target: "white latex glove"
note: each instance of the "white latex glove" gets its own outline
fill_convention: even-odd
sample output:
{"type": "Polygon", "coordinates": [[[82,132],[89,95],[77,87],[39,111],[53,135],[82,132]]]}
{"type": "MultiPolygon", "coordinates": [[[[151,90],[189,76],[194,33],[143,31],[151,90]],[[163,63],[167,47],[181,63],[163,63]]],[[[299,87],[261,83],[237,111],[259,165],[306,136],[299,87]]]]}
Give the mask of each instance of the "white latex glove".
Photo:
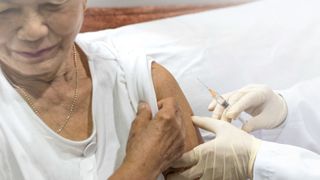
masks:
{"type": "Polygon", "coordinates": [[[277,94],[268,87],[264,85],[250,85],[235,91],[222,96],[230,103],[229,108],[224,109],[213,100],[209,105],[208,109],[212,111],[213,109],[213,117],[219,119],[230,121],[233,119],[235,119],[244,111],[252,116],[242,127],[243,131],[250,132],[260,129],[270,129],[274,128],[278,126],[285,120],[287,113],[287,108],[286,103],[282,97],[278,94],[277,94]]]}
{"type": "Polygon", "coordinates": [[[170,180],[195,179],[200,177],[201,180],[214,180],[218,179],[229,180],[245,180],[252,177],[252,172],[253,166],[257,152],[260,146],[261,141],[249,134],[239,129],[227,122],[205,117],[197,117],[192,117],[194,124],[206,130],[216,133],[216,138],[206,143],[199,145],[192,150],[184,154],[181,159],[175,161],[172,167],[175,168],[181,168],[192,167],[184,171],[172,174],[171,174],[166,177],[170,180]]]}

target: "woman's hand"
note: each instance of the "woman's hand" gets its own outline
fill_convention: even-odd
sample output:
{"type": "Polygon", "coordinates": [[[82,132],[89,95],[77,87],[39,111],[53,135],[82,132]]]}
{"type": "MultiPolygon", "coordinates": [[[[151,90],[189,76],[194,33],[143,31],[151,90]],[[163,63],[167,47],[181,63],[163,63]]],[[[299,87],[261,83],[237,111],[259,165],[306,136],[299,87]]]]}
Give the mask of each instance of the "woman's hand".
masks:
{"type": "Polygon", "coordinates": [[[286,104],[284,100],[281,96],[277,94],[268,87],[264,85],[250,85],[236,91],[223,95],[230,105],[227,109],[224,109],[213,100],[207,109],[213,111],[213,118],[229,121],[238,117],[242,111],[249,113],[252,117],[243,125],[242,129],[248,132],[260,129],[269,129],[274,128],[278,126],[285,120],[287,113],[287,108],[286,104]]]}
{"type": "Polygon", "coordinates": [[[184,132],[184,128],[179,107],[173,98],[168,98],[158,102],[159,110],[154,119],[152,119],[151,109],[148,104],[140,102],[136,119],[132,122],[132,126],[129,134],[129,138],[127,143],[126,156],[120,169],[115,173],[122,176],[113,176],[109,179],[115,178],[116,179],[139,179],[155,179],[160,173],[168,168],[174,160],[176,160],[182,155],[184,147],[184,141],[185,137],[184,132]]]}

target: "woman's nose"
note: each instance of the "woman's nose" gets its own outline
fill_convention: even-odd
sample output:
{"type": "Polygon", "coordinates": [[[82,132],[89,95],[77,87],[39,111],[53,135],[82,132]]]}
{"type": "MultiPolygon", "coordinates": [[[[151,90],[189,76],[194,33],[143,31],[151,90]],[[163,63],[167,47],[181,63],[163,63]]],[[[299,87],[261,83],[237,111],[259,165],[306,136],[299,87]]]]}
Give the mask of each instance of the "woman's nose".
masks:
{"type": "Polygon", "coordinates": [[[36,41],[41,39],[46,36],[47,36],[48,32],[48,28],[44,21],[44,19],[38,12],[31,10],[30,10],[26,12],[22,23],[20,28],[18,31],[18,37],[20,40],[29,41],[36,41]]]}

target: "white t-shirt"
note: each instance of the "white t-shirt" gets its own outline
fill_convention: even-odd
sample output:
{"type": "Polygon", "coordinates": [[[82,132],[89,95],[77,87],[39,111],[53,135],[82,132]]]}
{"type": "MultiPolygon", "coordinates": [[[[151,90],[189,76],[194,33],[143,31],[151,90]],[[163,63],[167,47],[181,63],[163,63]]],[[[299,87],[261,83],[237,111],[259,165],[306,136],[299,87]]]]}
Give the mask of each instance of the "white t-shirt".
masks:
{"type": "Polygon", "coordinates": [[[77,36],[76,42],[87,55],[92,79],[93,87],[92,110],[94,125],[94,129],[92,135],[87,139],[83,141],[71,141],[60,136],[50,129],[33,111],[20,95],[15,90],[6,79],[4,75],[0,72],[0,179],[11,180],[95,180],[106,180],[122,162],[125,152],[127,139],[132,120],[135,118],[137,107],[139,101],[145,101],[149,103],[153,112],[157,112],[157,104],[151,74],[151,59],[146,56],[142,53],[129,49],[118,49],[106,36],[105,30],[99,32],[80,34],[77,36]]]}

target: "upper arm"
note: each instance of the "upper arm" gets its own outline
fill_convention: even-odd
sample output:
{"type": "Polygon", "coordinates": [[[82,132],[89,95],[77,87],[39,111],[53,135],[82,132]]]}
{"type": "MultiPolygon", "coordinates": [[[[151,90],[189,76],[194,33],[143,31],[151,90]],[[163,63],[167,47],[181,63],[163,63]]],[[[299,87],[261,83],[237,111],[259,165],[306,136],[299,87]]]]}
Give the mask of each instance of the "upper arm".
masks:
{"type": "Polygon", "coordinates": [[[186,131],[186,138],[185,151],[191,150],[193,148],[201,143],[202,141],[198,128],[194,127],[192,122],[191,117],[193,114],[192,110],[185,96],[174,77],[171,74],[171,73],[162,66],[156,63],[152,63],[152,77],[155,89],[157,100],[158,101],[162,100],[162,99],[170,97],[174,97],[177,101],[182,111],[182,117],[185,125],[186,131]]]}

